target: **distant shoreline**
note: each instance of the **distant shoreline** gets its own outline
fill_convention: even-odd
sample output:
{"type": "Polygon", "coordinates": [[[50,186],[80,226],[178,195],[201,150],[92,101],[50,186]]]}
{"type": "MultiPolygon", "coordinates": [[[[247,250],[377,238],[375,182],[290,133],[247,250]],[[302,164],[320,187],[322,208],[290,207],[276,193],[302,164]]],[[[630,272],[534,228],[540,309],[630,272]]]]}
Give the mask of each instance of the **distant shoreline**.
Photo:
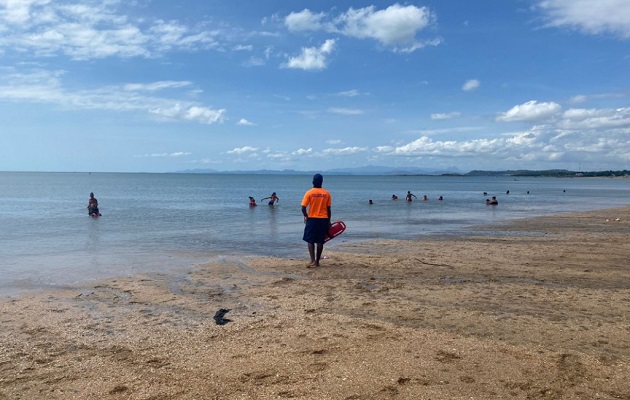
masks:
{"type": "Polygon", "coordinates": [[[630,170],[589,171],[585,172],[564,170],[506,170],[496,171],[476,170],[464,173],[434,170],[423,170],[415,168],[411,169],[379,167],[372,169],[358,168],[315,171],[281,170],[236,170],[232,171],[204,170],[200,169],[192,170],[158,172],[138,171],[17,171],[0,171],[0,173],[49,173],[72,174],[160,174],[207,175],[295,175],[304,176],[319,173],[332,176],[398,176],[475,177],[529,177],[574,178],[630,178],[630,170]]]}

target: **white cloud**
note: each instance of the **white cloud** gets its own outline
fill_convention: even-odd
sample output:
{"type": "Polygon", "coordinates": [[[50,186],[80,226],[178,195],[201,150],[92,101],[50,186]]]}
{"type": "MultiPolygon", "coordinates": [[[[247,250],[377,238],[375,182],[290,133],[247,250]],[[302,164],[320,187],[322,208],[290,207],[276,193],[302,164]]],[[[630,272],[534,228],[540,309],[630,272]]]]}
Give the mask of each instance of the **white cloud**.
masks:
{"type": "Polygon", "coordinates": [[[195,121],[207,124],[211,124],[224,121],[225,110],[223,109],[218,110],[212,109],[205,107],[196,106],[192,106],[183,112],[184,119],[195,121]]]}
{"type": "Polygon", "coordinates": [[[515,154],[531,150],[525,147],[527,143],[531,145],[535,142],[536,134],[529,132],[514,135],[506,139],[499,138],[493,139],[478,139],[466,141],[435,141],[428,137],[424,136],[407,144],[389,149],[385,147],[380,151],[389,151],[389,155],[408,157],[475,157],[490,156],[504,159],[511,157],[515,154]]]}
{"type": "Polygon", "coordinates": [[[350,155],[364,152],[368,150],[368,148],[364,147],[347,147],[345,148],[330,148],[323,150],[322,154],[327,155],[332,155],[337,156],[346,155],[350,155]]]}
{"type": "Polygon", "coordinates": [[[257,148],[250,146],[243,146],[245,147],[237,148],[232,149],[234,150],[227,151],[227,154],[235,154],[240,155],[245,153],[249,153],[258,151],[258,148],[257,148]]]}
{"type": "Polygon", "coordinates": [[[360,94],[359,90],[353,89],[352,90],[344,91],[337,93],[338,96],[348,97],[352,97],[359,96],[360,94]]]}
{"type": "Polygon", "coordinates": [[[6,0],[1,3],[3,7],[0,11],[0,18],[10,24],[20,25],[26,23],[31,17],[31,7],[36,6],[44,5],[50,1],[48,0],[34,0],[12,1],[6,0]]]}
{"type": "Polygon", "coordinates": [[[251,51],[254,49],[253,45],[237,45],[233,47],[233,50],[238,51],[251,51]]]}
{"type": "Polygon", "coordinates": [[[575,104],[583,103],[587,101],[588,100],[588,96],[584,95],[578,95],[571,97],[569,100],[570,103],[575,104]]]}
{"type": "Polygon", "coordinates": [[[241,118],[237,123],[237,125],[246,126],[254,126],[255,124],[247,120],[248,119],[241,118]]]}
{"type": "MultiPolygon", "coordinates": [[[[442,161],[450,164],[452,159],[467,160],[490,159],[497,163],[511,165],[520,165],[524,163],[535,163],[540,166],[552,168],[559,163],[569,163],[625,165],[630,156],[630,108],[608,109],[581,109],[575,108],[562,112],[555,103],[527,102],[509,115],[514,120],[549,120],[548,124],[535,126],[527,130],[515,132],[507,132],[498,136],[472,139],[438,140],[428,134],[480,130],[484,127],[459,127],[441,130],[423,131],[422,136],[409,142],[376,146],[370,148],[357,146],[337,147],[341,140],[329,140],[325,142],[331,146],[322,150],[300,148],[294,151],[274,150],[268,149],[264,151],[269,159],[289,163],[305,157],[358,157],[363,160],[380,160],[384,157],[407,159],[429,159],[437,165],[442,161]]],[[[233,151],[235,153],[253,153],[258,149],[251,147],[244,147],[233,151]]],[[[464,164],[469,161],[457,161],[464,164]]]]}
{"type": "Polygon", "coordinates": [[[315,155],[315,151],[311,148],[300,148],[294,151],[278,150],[267,149],[262,153],[265,153],[267,158],[276,161],[288,162],[293,161],[297,161],[309,158],[315,155]]]}
{"type": "Polygon", "coordinates": [[[291,31],[314,31],[318,30],[322,28],[322,20],[326,15],[323,13],[312,13],[309,9],[305,9],[300,12],[292,12],[285,18],[284,22],[287,28],[291,31]]]}
{"type": "Polygon", "coordinates": [[[462,90],[467,91],[471,91],[475,90],[480,87],[480,81],[475,79],[472,79],[465,82],[462,87],[462,90]]]}
{"type": "Polygon", "coordinates": [[[301,148],[297,150],[293,152],[292,151],[292,155],[302,156],[307,155],[309,155],[313,153],[313,149],[311,148],[305,149],[301,148]]]}
{"type": "Polygon", "coordinates": [[[213,159],[207,158],[203,158],[205,159],[194,160],[190,161],[190,163],[199,164],[220,164],[221,162],[221,161],[213,159]]]}
{"type": "Polygon", "coordinates": [[[450,141],[446,142],[442,141],[434,141],[427,136],[423,136],[407,144],[395,148],[392,153],[396,155],[414,156],[423,155],[436,155],[445,150],[448,149],[452,151],[457,149],[458,142],[454,141],[450,141]]]}
{"type": "Polygon", "coordinates": [[[436,120],[447,120],[451,119],[458,118],[461,116],[461,112],[452,112],[448,113],[443,113],[431,114],[431,119],[436,120]]]}
{"type": "Polygon", "coordinates": [[[612,34],[623,39],[630,39],[630,2],[626,0],[545,0],[538,2],[537,6],[545,15],[547,21],[547,25],[551,27],[564,27],[578,30],[587,34],[612,34]]]}
{"type": "Polygon", "coordinates": [[[291,68],[307,70],[322,70],[326,68],[328,64],[327,56],[334,50],[335,44],[335,39],[327,39],[323,45],[319,47],[303,48],[301,54],[294,57],[290,57],[288,61],[284,66],[288,68],[291,68]]]}
{"type": "Polygon", "coordinates": [[[61,80],[64,72],[37,70],[27,73],[12,73],[0,76],[0,100],[23,102],[45,103],[56,104],[73,110],[84,109],[123,112],[144,112],[154,116],[170,120],[187,120],[207,124],[222,123],[225,118],[226,110],[210,108],[191,101],[184,101],[145,95],[144,91],[156,91],[167,87],[172,88],[188,86],[190,84],[182,82],[137,84],[103,87],[97,89],[77,91],[72,91],[65,89],[61,80]]]}
{"type": "Polygon", "coordinates": [[[561,124],[536,126],[527,131],[510,133],[498,138],[482,138],[471,140],[456,140],[440,141],[424,136],[405,144],[397,146],[378,146],[373,151],[390,157],[419,158],[468,158],[472,159],[487,158],[499,163],[508,162],[566,162],[603,163],[625,165],[630,157],[630,108],[619,110],[570,110],[566,112],[566,127],[561,124]]]}
{"type": "Polygon", "coordinates": [[[395,151],[395,147],[391,146],[377,146],[375,149],[376,152],[383,153],[392,153],[395,151]]]}
{"type": "Polygon", "coordinates": [[[630,108],[621,108],[617,109],[570,109],[564,112],[558,126],[564,129],[579,130],[596,130],[620,128],[630,128],[630,108]]]}
{"type": "Polygon", "coordinates": [[[574,96],[569,99],[569,103],[574,104],[578,104],[586,102],[592,99],[598,99],[617,98],[621,98],[627,96],[627,93],[599,93],[601,94],[579,95],[574,96]]]}
{"type": "Polygon", "coordinates": [[[443,134],[447,134],[463,132],[467,132],[478,131],[483,129],[482,127],[466,126],[458,126],[460,127],[455,127],[443,129],[425,129],[409,132],[410,133],[419,134],[423,136],[429,136],[443,134]]]}
{"type": "Polygon", "coordinates": [[[360,115],[364,114],[364,111],[359,109],[336,108],[335,108],[330,108],[328,111],[332,113],[344,115],[360,115]]]}
{"type": "Polygon", "coordinates": [[[156,91],[173,88],[180,88],[190,86],[192,83],[188,81],[157,81],[159,82],[145,83],[135,83],[125,84],[123,87],[124,90],[129,91],[150,91],[148,92],[156,91]]]}
{"type": "Polygon", "coordinates": [[[545,102],[539,103],[533,100],[520,105],[515,106],[511,109],[497,117],[496,120],[504,122],[523,121],[544,121],[554,116],[560,112],[561,106],[554,102],[545,102]]]}
{"type": "Polygon", "coordinates": [[[115,0],[111,1],[71,4],[46,0],[3,0],[0,12],[0,50],[11,48],[41,56],[64,54],[76,60],[85,60],[109,57],[153,57],[174,49],[180,50],[193,50],[217,47],[216,32],[196,31],[175,21],[147,20],[132,20],[128,17],[118,13],[117,7],[124,3],[115,0]]]}
{"type": "Polygon", "coordinates": [[[179,157],[191,155],[193,153],[187,152],[175,152],[171,153],[156,153],[133,156],[136,157],[142,157],[140,158],[149,157],[153,158],[174,157],[179,157]]]}
{"type": "Polygon", "coordinates": [[[276,151],[272,152],[268,152],[267,154],[267,158],[274,160],[287,161],[292,160],[291,156],[288,152],[280,151],[276,151]]]}
{"type": "Polygon", "coordinates": [[[158,107],[147,110],[152,114],[161,117],[174,120],[185,120],[198,122],[208,124],[220,123],[224,121],[225,109],[218,110],[194,105],[175,104],[166,108],[162,107],[158,107]]]}
{"type": "Polygon", "coordinates": [[[289,14],[284,20],[284,24],[292,32],[305,31],[323,31],[360,39],[372,39],[387,47],[399,52],[411,52],[429,45],[435,46],[441,44],[441,39],[437,38],[422,40],[417,39],[417,35],[435,22],[436,18],[429,8],[410,5],[404,6],[397,3],[384,9],[379,10],[372,6],[357,9],[351,8],[345,12],[336,16],[330,16],[324,13],[315,13],[307,9],[289,14]]]}
{"type": "Polygon", "coordinates": [[[406,47],[419,45],[416,39],[417,33],[428,27],[435,19],[429,9],[425,7],[417,7],[412,5],[404,6],[395,4],[383,10],[376,10],[374,6],[357,9],[350,8],[347,12],[336,18],[334,22],[340,32],[348,36],[362,39],[367,38],[373,39],[386,46],[395,47],[402,46],[406,47]]]}
{"type": "Polygon", "coordinates": [[[170,153],[170,156],[173,157],[179,157],[188,155],[192,155],[191,154],[190,152],[176,152],[174,153],[170,153]]]}

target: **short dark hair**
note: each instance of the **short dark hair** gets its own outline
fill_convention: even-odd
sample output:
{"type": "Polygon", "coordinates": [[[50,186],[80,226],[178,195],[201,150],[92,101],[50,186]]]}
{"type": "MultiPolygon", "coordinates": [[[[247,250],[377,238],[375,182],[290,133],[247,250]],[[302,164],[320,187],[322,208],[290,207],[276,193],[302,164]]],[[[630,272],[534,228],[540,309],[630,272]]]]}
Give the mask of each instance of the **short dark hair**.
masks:
{"type": "Polygon", "coordinates": [[[321,186],[323,182],[323,176],[320,174],[318,173],[313,176],[313,184],[316,186],[321,186]]]}

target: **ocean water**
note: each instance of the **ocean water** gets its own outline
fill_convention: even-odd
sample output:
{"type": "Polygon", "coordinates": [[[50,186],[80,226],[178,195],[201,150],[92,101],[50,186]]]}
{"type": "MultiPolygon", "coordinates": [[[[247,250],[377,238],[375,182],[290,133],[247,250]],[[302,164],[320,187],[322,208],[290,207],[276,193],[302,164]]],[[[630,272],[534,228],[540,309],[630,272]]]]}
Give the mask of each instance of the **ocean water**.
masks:
{"type": "MultiPolygon", "coordinates": [[[[166,272],[182,269],[220,257],[248,255],[270,255],[282,257],[307,257],[305,244],[302,240],[303,220],[300,210],[301,197],[311,186],[311,175],[217,175],[193,174],[52,173],[1,172],[0,177],[0,295],[51,287],[60,287],[101,278],[147,272],[166,272]],[[87,216],[87,200],[90,192],[95,192],[103,217],[96,219],[87,216]],[[258,200],[276,191],[281,200],[274,207],[258,200]],[[248,196],[254,196],[260,205],[252,208],[248,206],[248,196]]],[[[380,238],[410,239],[432,234],[459,235],[472,225],[497,223],[510,219],[630,205],[630,179],[590,178],[569,179],[552,178],[468,177],[414,176],[325,176],[324,187],[331,191],[333,198],[333,220],[344,220],[348,228],[344,234],[326,245],[332,247],[344,242],[380,238]],[[485,206],[485,199],[494,195],[499,198],[499,206],[485,206]],[[408,190],[420,198],[410,203],[403,201],[408,190]],[[390,200],[393,193],[400,198],[396,201],[390,200]],[[426,194],[430,201],[420,201],[426,194]]]]}

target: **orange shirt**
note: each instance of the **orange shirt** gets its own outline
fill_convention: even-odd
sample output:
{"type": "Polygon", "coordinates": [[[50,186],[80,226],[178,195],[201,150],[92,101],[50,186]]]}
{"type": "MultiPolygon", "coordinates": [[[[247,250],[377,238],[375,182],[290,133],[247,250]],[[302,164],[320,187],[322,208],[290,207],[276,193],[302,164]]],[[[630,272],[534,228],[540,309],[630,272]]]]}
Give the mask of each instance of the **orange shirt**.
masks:
{"type": "Polygon", "coordinates": [[[332,199],[330,193],[326,190],[322,188],[313,188],[306,192],[302,201],[301,205],[308,208],[308,218],[328,218],[328,214],[327,207],[330,207],[332,204],[332,199]]]}

